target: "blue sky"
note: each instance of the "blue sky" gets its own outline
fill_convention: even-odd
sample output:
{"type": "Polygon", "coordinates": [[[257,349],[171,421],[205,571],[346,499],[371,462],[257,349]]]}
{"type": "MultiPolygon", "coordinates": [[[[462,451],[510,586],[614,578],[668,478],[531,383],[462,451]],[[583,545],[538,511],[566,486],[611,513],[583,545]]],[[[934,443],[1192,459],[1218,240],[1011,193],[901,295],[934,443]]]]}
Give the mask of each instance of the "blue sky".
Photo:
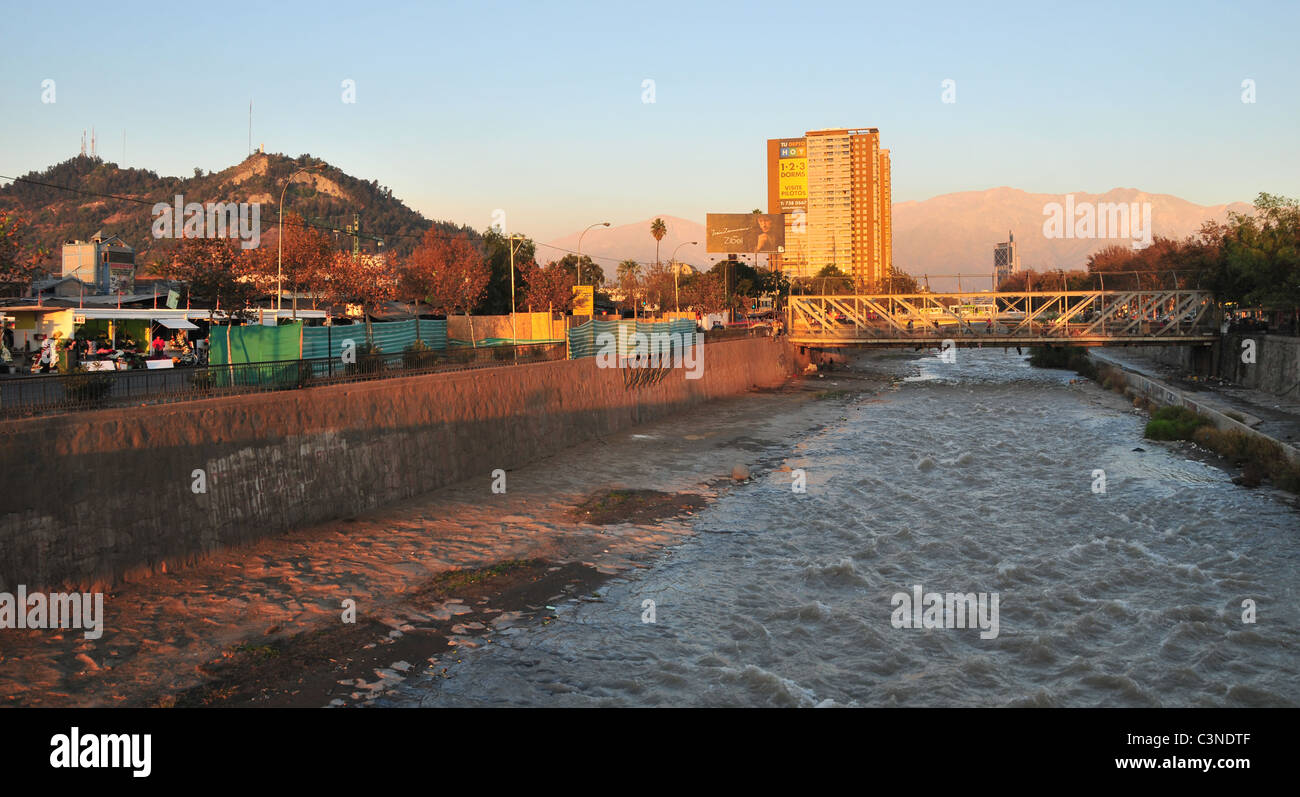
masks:
{"type": "Polygon", "coordinates": [[[225,168],[247,155],[249,100],[254,104],[253,141],[269,151],[320,156],[357,177],[376,180],[425,215],[486,228],[499,207],[511,228],[548,241],[597,221],[629,223],[662,213],[702,220],[706,212],[744,211],[765,205],[765,139],[826,127],[875,126],[892,153],[895,202],[1006,185],[1036,192],[1100,191],[1127,186],[1210,204],[1252,199],[1260,190],[1300,196],[1300,65],[1296,45],[1300,3],[1268,3],[910,4],[824,3],[814,15],[804,3],[319,3],[252,6],[197,4],[28,4],[6,7],[0,82],[0,175],[44,168],[78,153],[82,128],[96,127],[103,158],[172,175],[225,168]],[[945,79],[956,81],[956,103],[940,101],[945,79]],[[1255,80],[1256,103],[1241,102],[1244,79],[1255,80]],[[44,79],[55,80],[56,102],[41,103],[44,79]],[[341,102],[345,79],[356,81],[356,103],[341,102]],[[645,79],[655,80],[655,103],[643,103],[645,79]]]}

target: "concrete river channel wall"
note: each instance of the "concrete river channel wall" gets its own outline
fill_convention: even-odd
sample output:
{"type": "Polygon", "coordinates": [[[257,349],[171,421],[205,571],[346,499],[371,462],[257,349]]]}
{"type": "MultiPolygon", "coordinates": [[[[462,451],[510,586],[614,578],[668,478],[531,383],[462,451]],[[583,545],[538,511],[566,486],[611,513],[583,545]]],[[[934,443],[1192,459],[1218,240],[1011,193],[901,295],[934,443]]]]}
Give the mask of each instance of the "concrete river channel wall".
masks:
{"type": "Polygon", "coordinates": [[[0,589],[98,588],[197,561],[206,554],[310,524],[352,516],[465,479],[488,479],[495,468],[509,469],[596,438],[715,399],[781,383],[797,370],[799,356],[793,346],[764,337],[707,344],[699,379],[687,379],[689,369],[671,368],[658,379],[630,380],[626,369],[598,368],[594,358],[395,378],[298,390],[50,416],[0,422],[0,471],[9,476],[0,492],[0,589]]]}
{"type": "Polygon", "coordinates": [[[1210,346],[1181,346],[1147,347],[1147,354],[1158,362],[1177,367],[1188,373],[1204,377],[1219,377],[1243,387],[1283,396],[1297,397],[1297,386],[1300,381],[1300,338],[1282,335],[1255,333],[1233,333],[1224,336],[1220,342],[1210,346]],[[1247,348],[1253,348],[1252,357],[1242,356],[1247,348]]]}

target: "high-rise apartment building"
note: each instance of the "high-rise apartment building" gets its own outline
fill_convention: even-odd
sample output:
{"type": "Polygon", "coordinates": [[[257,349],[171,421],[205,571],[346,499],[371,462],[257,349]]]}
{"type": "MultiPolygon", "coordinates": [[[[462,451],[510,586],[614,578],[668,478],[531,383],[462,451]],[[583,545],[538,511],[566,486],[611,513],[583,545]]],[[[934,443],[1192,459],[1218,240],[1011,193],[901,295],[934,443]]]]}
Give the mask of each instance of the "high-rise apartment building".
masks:
{"type": "Polygon", "coordinates": [[[791,276],[813,276],[830,264],[852,277],[865,289],[880,286],[887,278],[892,262],[890,163],[889,150],[879,148],[879,129],[846,129],[813,130],[796,139],[772,139],[768,141],[768,173],[769,213],[786,213],[785,251],[778,256],[774,264],[791,276]]]}
{"type": "Polygon", "coordinates": [[[1009,230],[1008,241],[1000,243],[994,249],[993,290],[997,290],[1000,285],[1006,278],[1020,270],[1020,261],[1013,235],[1009,230]]]}

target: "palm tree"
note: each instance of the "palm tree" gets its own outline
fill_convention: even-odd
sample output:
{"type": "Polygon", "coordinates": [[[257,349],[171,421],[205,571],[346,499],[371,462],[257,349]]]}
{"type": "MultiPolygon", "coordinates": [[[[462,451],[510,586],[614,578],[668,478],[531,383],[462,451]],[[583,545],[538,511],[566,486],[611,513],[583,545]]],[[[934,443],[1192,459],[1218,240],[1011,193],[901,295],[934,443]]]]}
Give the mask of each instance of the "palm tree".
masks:
{"type": "Polygon", "coordinates": [[[659,266],[659,248],[660,242],[665,236],[667,232],[667,226],[661,218],[655,218],[652,222],[650,228],[650,232],[656,241],[656,266],[659,266]]]}

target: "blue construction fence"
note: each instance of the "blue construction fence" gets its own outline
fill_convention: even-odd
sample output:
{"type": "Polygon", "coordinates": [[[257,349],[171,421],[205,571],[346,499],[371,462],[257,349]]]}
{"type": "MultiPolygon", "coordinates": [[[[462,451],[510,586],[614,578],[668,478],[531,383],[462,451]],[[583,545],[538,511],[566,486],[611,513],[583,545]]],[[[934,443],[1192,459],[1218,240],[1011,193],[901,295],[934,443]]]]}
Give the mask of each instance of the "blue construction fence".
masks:
{"type": "Polygon", "coordinates": [[[368,345],[385,354],[401,354],[419,339],[432,350],[447,350],[448,344],[446,320],[409,320],[335,326],[307,326],[297,323],[274,326],[256,326],[212,327],[209,362],[214,365],[288,361],[299,359],[320,360],[339,357],[345,341],[351,340],[357,351],[361,353],[368,345]]]}
{"type": "Polygon", "coordinates": [[[653,346],[654,336],[658,335],[671,342],[674,348],[681,342],[691,343],[696,330],[695,322],[689,319],[676,319],[668,321],[655,322],[630,319],[608,321],[590,321],[568,330],[569,358],[574,359],[596,355],[601,349],[600,339],[603,334],[611,334],[620,358],[629,356],[637,343],[636,334],[644,335],[653,346]]]}

